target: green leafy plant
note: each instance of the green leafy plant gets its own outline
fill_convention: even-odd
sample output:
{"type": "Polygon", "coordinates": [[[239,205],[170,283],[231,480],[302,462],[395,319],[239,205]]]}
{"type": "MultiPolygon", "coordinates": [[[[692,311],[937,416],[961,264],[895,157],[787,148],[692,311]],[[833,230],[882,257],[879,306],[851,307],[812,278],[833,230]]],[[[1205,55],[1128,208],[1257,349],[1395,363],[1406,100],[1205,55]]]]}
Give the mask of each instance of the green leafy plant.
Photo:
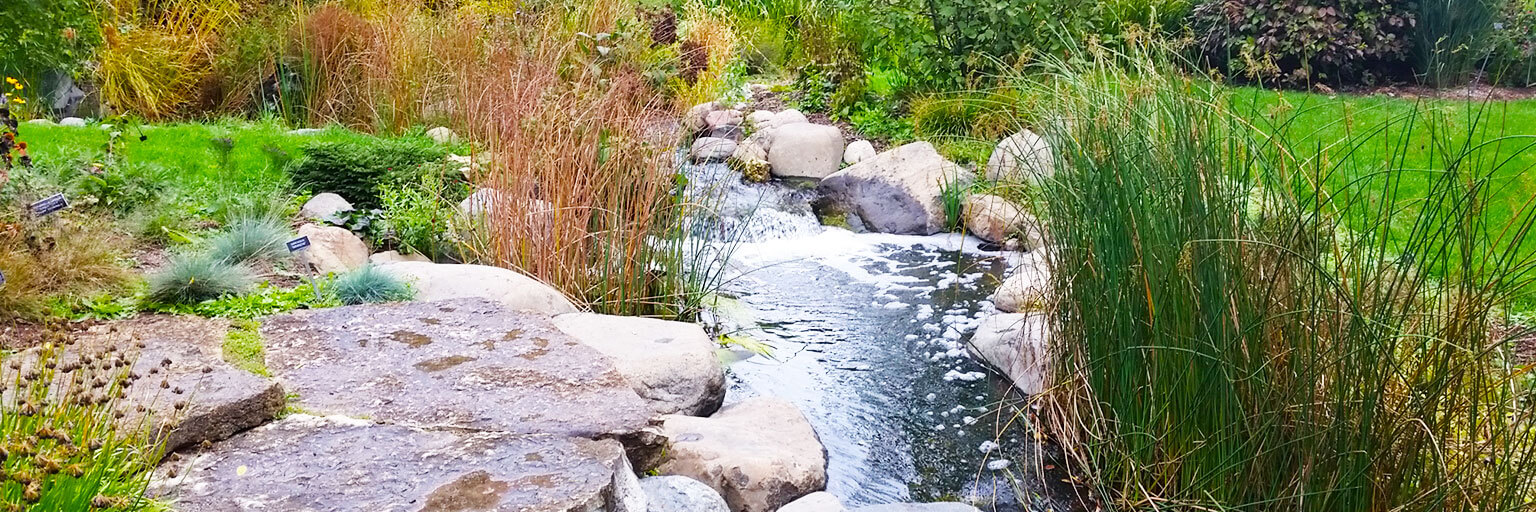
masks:
{"type": "Polygon", "coordinates": [[[405,180],[382,187],[379,193],[383,207],[377,216],[383,225],[381,242],[398,247],[406,252],[426,255],[429,259],[437,260],[451,253],[453,243],[450,233],[460,217],[457,202],[468,196],[468,185],[456,175],[458,171],[451,165],[427,165],[415,180],[405,180]]]}
{"type": "Polygon", "coordinates": [[[102,39],[93,11],[96,4],[89,0],[15,0],[0,5],[0,75],[14,75],[28,78],[35,86],[44,73],[54,71],[69,75],[79,70],[101,43],[102,39]]]}
{"type": "Polygon", "coordinates": [[[1491,51],[1490,61],[1487,67],[1491,81],[1503,85],[1521,87],[1536,84],[1536,4],[1529,0],[1517,0],[1505,3],[1489,36],[1491,51]]]}
{"type": "Polygon", "coordinates": [[[327,280],[313,283],[303,283],[288,290],[268,283],[260,283],[251,293],[223,295],[217,298],[194,303],[187,302],[173,303],[160,302],[148,304],[146,309],[164,312],[243,320],[251,320],[300,309],[314,309],[332,307],[339,305],[332,294],[326,293],[327,280]],[[316,285],[322,290],[317,294],[316,285]]]}
{"type": "Polygon", "coordinates": [[[148,278],[149,289],[148,298],[153,301],[171,304],[193,304],[230,295],[238,295],[247,291],[255,284],[255,279],[250,270],[240,265],[209,254],[195,254],[174,256],[165,268],[148,278]]]}
{"type": "Polygon", "coordinates": [[[329,289],[342,304],[351,305],[374,303],[406,301],[414,297],[414,293],[408,284],[391,275],[371,265],[366,265],[338,276],[329,289]]]}
{"type": "Polygon", "coordinates": [[[1208,0],[1193,11],[1191,24],[1205,58],[1212,66],[1223,69],[1235,77],[1294,86],[1307,86],[1315,82],[1340,83],[1371,83],[1393,68],[1403,69],[1413,47],[1413,28],[1417,22],[1411,3],[1376,0],[1208,0]]]}

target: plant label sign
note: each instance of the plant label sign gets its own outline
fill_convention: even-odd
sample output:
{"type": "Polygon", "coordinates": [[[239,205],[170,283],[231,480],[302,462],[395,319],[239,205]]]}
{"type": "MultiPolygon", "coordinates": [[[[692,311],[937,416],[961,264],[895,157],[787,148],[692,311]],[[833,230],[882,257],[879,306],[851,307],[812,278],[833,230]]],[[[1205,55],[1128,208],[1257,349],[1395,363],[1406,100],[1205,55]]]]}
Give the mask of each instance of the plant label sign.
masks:
{"type": "Polygon", "coordinates": [[[292,254],[309,248],[311,244],[309,238],[306,236],[291,240],[286,243],[287,248],[292,254]]]}
{"type": "Polygon", "coordinates": [[[29,208],[34,217],[44,217],[65,209],[69,207],[69,203],[62,192],[30,204],[29,208]]]}
{"type": "Polygon", "coordinates": [[[6,277],[3,271],[0,271],[0,289],[3,289],[6,283],[6,277]]]}

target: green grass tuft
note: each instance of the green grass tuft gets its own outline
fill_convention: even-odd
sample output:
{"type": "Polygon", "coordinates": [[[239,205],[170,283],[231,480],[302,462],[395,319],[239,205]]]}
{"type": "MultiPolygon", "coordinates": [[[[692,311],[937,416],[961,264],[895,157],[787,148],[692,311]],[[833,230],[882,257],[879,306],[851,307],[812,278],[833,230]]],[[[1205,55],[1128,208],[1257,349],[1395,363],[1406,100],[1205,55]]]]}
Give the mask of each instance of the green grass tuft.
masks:
{"type": "Polygon", "coordinates": [[[167,267],[149,278],[149,297],[152,301],[173,304],[193,304],[230,295],[238,295],[252,289],[256,280],[249,269],[208,255],[181,255],[173,258],[167,267]]]}
{"type": "Polygon", "coordinates": [[[342,303],[348,305],[389,302],[408,301],[414,297],[414,292],[408,284],[383,271],[372,265],[366,265],[343,274],[337,278],[331,287],[331,292],[342,303]]]}

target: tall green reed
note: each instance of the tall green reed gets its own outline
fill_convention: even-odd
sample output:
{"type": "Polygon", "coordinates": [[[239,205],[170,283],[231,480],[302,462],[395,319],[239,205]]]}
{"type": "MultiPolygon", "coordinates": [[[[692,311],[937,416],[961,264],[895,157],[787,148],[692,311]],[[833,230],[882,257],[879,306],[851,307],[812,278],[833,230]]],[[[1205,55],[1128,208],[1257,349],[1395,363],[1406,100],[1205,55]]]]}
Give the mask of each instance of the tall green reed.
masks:
{"type": "Polygon", "coordinates": [[[1151,53],[1109,57],[1085,66],[1056,65],[1029,85],[1055,101],[1045,129],[1057,143],[1057,175],[1042,186],[1054,273],[1051,313],[1054,387],[1043,396],[1047,428],[1059,439],[1103,506],[1116,510],[1373,511],[1527,511],[1536,495],[1536,436],[1531,389],[1517,384],[1530,365],[1514,361],[1510,340],[1500,336],[1504,306],[1531,284],[1532,258],[1519,251],[1533,223],[1527,206],[1508,216],[1488,215],[1489,203],[1501,193],[1499,146],[1517,142],[1511,137],[1481,137],[1479,129],[1448,130],[1430,114],[1406,116],[1327,148],[1292,146],[1283,131],[1234,116],[1222,87],[1204,78],[1181,75],[1151,53]],[[1386,159],[1357,158],[1352,151],[1374,136],[1390,141],[1386,159]],[[1397,197],[1405,180],[1429,180],[1423,197],[1397,197]],[[1407,169],[1402,162],[1430,153],[1430,169],[1407,169]],[[1408,134],[1428,130],[1430,144],[1409,143],[1408,134]]]}

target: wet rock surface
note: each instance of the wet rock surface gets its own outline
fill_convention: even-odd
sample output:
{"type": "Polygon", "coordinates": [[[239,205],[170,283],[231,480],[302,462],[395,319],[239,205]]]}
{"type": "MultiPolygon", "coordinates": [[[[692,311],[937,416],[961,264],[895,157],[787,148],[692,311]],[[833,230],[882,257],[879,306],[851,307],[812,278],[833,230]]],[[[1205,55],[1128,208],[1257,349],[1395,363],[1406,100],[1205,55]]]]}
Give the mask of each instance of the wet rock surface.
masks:
{"type": "Polygon", "coordinates": [[[946,219],[942,199],[943,190],[948,186],[965,187],[971,183],[970,173],[945,158],[928,142],[915,142],[883,153],[825,177],[818,188],[831,202],[858,216],[869,230],[882,233],[927,235],[943,231],[946,219]]]}
{"type": "Polygon", "coordinates": [[[722,497],[709,486],[691,478],[682,476],[658,476],[642,479],[639,483],[648,498],[648,512],[729,512],[729,507],[722,497]]]}
{"type": "Polygon", "coordinates": [[[891,504],[870,506],[853,509],[853,512],[981,512],[975,507],[960,503],[923,503],[919,504],[891,504]]]}
{"type": "Polygon", "coordinates": [[[432,301],[465,298],[486,298],[511,309],[524,310],[551,315],[576,312],[576,307],[557,290],[534,279],[510,269],[483,265],[457,264],[436,264],[428,262],[397,262],[379,266],[379,269],[411,284],[419,301],[432,301]]]}
{"type": "Polygon", "coordinates": [[[215,445],[201,453],[162,465],[152,494],[171,499],[184,511],[237,511],[241,510],[382,512],[387,511],[456,512],[460,511],[641,512],[619,478],[629,470],[619,442],[544,435],[519,435],[451,429],[425,429],[345,418],[296,415],[215,445]]]}
{"type": "Polygon", "coordinates": [[[590,438],[609,437],[633,439],[650,425],[652,412],[606,357],[557,330],[545,316],[511,310],[485,299],[469,299],[344,307],[268,318],[263,327],[269,368],[298,397],[296,405],[306,411],[368,418],[381,422],[426,426],[448,426],[520,434],[549,434],[590,438]]]}
{"type": "Polygon", "coordinates": [[[975,357],[1003,373],[1021,391],[1028,394],[1038,394],[1044,389],[1049,360],[1046,344],[1048,337],[1048,324],[1044,314],[1004,313],[987,317],[981,322],[967,347],[968,351],[975,357]]]}

